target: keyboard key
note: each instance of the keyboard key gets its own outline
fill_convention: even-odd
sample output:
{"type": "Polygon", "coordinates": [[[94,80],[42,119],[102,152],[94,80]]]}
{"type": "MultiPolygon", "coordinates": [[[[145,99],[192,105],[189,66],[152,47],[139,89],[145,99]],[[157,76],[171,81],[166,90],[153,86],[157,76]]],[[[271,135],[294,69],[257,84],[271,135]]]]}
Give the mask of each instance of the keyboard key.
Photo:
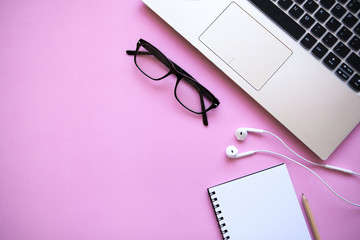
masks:
{"type": "Polygon", "coordinates": [[[320,59],[326,54],[328,50],[323,44],[319,43],[314,47],[313,51],[312,49],[312,54],[319,59],[320,59]]]}
{"type": "Polygon", "coordinates": [[[347,8],[354,13],[356,13],[360,8],[360,1],[358,0],[352,0],[347,4],[347,8]]]}
{"type": "Polygon", "coordinates": [[[338,39],[332,34],[329,31],[324,37],[322,40],[323,43],[329,47],[331,47],[336,43],[338,39]]]}
{"type": "Polygon", "coordinates": [[[331,13],[338,18],[340,18],[346,13],[346,9],[340,4],[338,4],[340,3],[336,4],[334,8],[332,8],[331,13]]]}
{"type": "Polygon", "coordinates": [[[349,82],[348,84],[356,91],[359,92],[360,90],[360,75],[356,74],[355,74],[349,82]]]}
{"type": "Polygon", "coordinates": [[[279,6],[286,10],[293,4],[293,1],[291,0],[279,0],[278,2],[279,6]]]}
{"type": "Polygon", "coordinates": [[[333,17],[332,16],[326,24],[325,24],[328,29],[333,32],[335,32],[341,25],[341,23],[333,17]]]}
{"type": "Polygon", "coordinates": [[[331,52],[326,56],[326,57],[323,62],[324,64],[332,70],[334,70],[338,64],[339,64],[341,60],[335,55],[331,52]]]}
{"type": "Polygon", "coordinates": [[[350,28],[351,28],[355,25],[358,20],[357,17],[350,13],[346,14],[342,21],[342,22],[350,28]]]}
{"type": "Polygon", "coordinates": [[[305,0],[294,0],[298,3],[301,4],[305,2],[305,0]]]}
{"type": "Polygon", "coordinates": [[[349,67],[349,66],[344,63],[339,67],[344,71],[350,76],[354,73],[354,70],[349,67]]]}
{"type": "Polygon", "coordinates": [[[342,27],[338,32],[337,35],[341,40],[346,41],[352,36],[352,32],[347,28],[346,27],[342,27]]]}
{"type": "Polygon", "coordinates": [[[316,24],[311,30],[311,31],[316,37],[320,38],[326,31],[326,30],[321,24],[317,23],[316,24]]]}
{"type": "Polygon", "coordinates": [[[334,47],[334,52],[339,56],[342,58],[346,57],[346,56],[350,51],[350,50],[344,43],[340,42],[334,47]]]}
{"type": "Polygon", "coordinates": [[[306,49],[310,49],[316,42],[316,39],[310,34],[308,32],[302,40],[301,39],[301,43],[306,49]]]}
{"type": "Polygon", "coordinates": [[[304,10],[296,4],[289,10],[289,14],[295,18],[296,19],[300,18],[301,16],[304,12],[304,10]]]}
{"type": "Polygon", "coordinates": [[[358,35],[360,36],[360,23],[354,28],[354,32],[358,35]]]}
{"type": "Polygon", "coordinates": [[[251,2],[255,5],[262,11],[270,18],[286,31],[289,35],[291,35],[294,39],[299,40],[305,32],[305,29],[302,27],[273,3],[269,1],[259,0],[248,0],[251,2]]]}
{"type": "Polygon", "coordinates": [[[346,62],[358,72],[360,73],[360,57],[354,53],[351,53],[346,60],[346,62]]]}
{"type": "Polygon", "coordinates": [[[326,21],[330,15],[325,9],[321,8],[314,14],[316,15],[314,15],[317,20],[322,23],[326,21]]]}
{"type": "Polygon", "coordinates": [[[320,0],[320,4],[327,9],[329,9],[335,4],[335,0],[320,0]]]}
{"type": "Polygon", "coordinates": [[[358,51],[360,48],[360,39],[356,36],[354,36],[349,42],[348,44],[353,50],[358,51]]]}
{"type": "Polygon", "coordinates": [[[311,13],[315,12],[315,10],[320,6],[313,0],[309,0],[303,5],[304,9],[305,9],[309,12],[311,13]]]}
{"type": "Polygon", "coordinates": [[[350,76],[344,72],[341,68],[339,68],[336,70],[336,74],[341,80],[346,81],[350,78],[350,76]]]}
{"type": "Polygon", "coordinates": [[[315,21],[309,14],[305,14],[301,19],[300,22],[304,27],[309,28],[312,26],[315,21]]]}

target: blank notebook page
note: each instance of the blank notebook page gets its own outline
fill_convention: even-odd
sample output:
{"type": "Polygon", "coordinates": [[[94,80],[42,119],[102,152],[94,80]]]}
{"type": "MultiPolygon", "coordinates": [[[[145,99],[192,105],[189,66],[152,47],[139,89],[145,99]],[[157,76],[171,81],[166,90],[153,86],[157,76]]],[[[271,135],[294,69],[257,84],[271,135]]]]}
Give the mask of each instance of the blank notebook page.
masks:
{"type": "Polygon", "coordinates": [[[297,239],[302,240],[311,238],[288,172],[285,164],[281,164],[222,184],[208,188],[209,193],[221,231],[223,235],[224,239],[291,239],[297,239]]]}

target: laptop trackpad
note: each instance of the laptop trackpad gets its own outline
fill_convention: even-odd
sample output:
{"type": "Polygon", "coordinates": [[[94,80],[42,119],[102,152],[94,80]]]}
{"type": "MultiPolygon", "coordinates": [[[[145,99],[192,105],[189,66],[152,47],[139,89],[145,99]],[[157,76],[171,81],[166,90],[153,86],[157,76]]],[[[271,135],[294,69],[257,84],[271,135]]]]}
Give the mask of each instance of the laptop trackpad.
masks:
{"type": "Polygon", "coordinates": [[[264,85],[276,72],[281,66],[291,55],[292,51],[288,48],[239,6],[233,1],[206,30],[199,38],[206,46],[218,56],[239,75],[257,90],[260,90],[264,85]]]}

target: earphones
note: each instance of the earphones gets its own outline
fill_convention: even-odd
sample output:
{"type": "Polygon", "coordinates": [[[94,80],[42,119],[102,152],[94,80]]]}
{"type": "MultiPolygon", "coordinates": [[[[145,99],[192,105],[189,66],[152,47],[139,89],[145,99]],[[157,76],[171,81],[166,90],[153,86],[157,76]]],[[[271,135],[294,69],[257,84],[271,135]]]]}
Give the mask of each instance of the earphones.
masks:
{"type": "MultiPolygon", "coordinates": [[[[295,163],[303,167],[309,171],[317,177],[321,181],[338,197],[348,203],[356,206],[360,207],[360,204],[354,203],[349,201],[341,196],[337,193],[316,173],[312,170],[306,166],[298,162],[293,159],[282,154],[271,151],[265,150],[253,150],[241,153],[240,154],[235,146],[231,145],[226,148],[226,154],[228,158],[235,159],[240,158],[252,155],[258,153],[264,153],[282,157],[295,163]]],[[[248,128],[238,128],[235,133],[236,138],[241,141],[245,140],[249,132],[250,133],[265,133],[270,135],[274,137],[280,141],[287,149],[303,160],[314,165],[338,171],[349,174],[356,175],[360,175],[360,173],[355,172],[350,170],[334,166],[325,164],[321,164],[315,163],[305,158],[298,154],[293,150],[279,137],[273,133],[265,130],[260,129],[248,128]]]]}
{"type": "MultiPolygon", "coordinates": [[[[238,128],[235,133],[236,138],[241,141],[244,141],[249,133],[266,133],[271,135],[276,138],[290,151],[303,160],[311,164],[319,166],[349,174],[358,175],[360,175],[360,174],[350,170],[330,165],[325,164],[321,164],[315,163],[305,158],[298,154],[293,150],[282,140],[278,136],[273,133],[261,129],[247,128],[238,128]]],[[[230,158],[239,158],[247,156],[254,154],[258,152],[263,152],[265,151],[250,151],[243,153],[239,154],[237,148],[234,146],[229,146],[226,150],[226,155],[230,158]]],[[[270,151],[266,151],[266,153],[272,154],[274,155],[278,155],[278,154],[270,151]]]]}

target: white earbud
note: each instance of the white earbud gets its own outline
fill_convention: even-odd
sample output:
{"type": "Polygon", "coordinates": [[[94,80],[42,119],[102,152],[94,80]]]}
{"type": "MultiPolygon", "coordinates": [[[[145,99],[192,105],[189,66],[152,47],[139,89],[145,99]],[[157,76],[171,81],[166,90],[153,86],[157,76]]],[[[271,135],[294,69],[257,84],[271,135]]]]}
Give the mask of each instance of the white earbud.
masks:
{"type": "Polygon", "coordinates": [[[234,159],[236,158],[240,158],[251,155],[255,153],[255,151],[250,151],[242,153],[240,153],[239,155],[238,150],[235,146],[231,145],[233,146],[228,146],[226,149],[226,155],[230,158],[234,159]]]}
{"type": "Polygon", "coordinates": [[[250,128],[238,128],[235,133],[235,135],[237,139],[242,141],[245,140],[248,134],[248,132],[261,133],[265,132],[263,131],[265,130],[250,128]]]}
{"type": "Polygon", "coordinates": [[[227,157],[232,158],[236,158],[236,156],[238,152],[238,150],[235,146],[231,145],[232,146],[228,146],[226,149],[226,153],[227,157]]]}

